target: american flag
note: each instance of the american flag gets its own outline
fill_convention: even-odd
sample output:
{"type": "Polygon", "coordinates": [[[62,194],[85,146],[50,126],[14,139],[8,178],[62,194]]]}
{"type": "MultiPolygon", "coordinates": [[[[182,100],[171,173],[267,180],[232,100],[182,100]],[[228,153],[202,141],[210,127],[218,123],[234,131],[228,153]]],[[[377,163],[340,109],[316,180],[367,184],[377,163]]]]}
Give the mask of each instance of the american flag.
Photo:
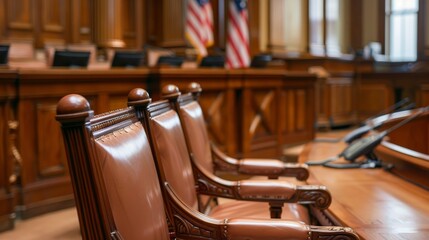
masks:
{"type": "Polygon", "coordinates": [[[185,30],[185,35],[191,44],[197,51],[199,58],[203,57],[207,55],[207,51],[206,47],[213,45],[213,17],[212,8],[209,0],[188,0],[185,30]]]}
{"type": "Polygon", "coordinates": [[[227,68],[241,68],[248,67],[250,63],[249,38],[248,21],[247,0],[229,0],[228,23],[228,28],[226,48],[226,64],[227,68]]]}

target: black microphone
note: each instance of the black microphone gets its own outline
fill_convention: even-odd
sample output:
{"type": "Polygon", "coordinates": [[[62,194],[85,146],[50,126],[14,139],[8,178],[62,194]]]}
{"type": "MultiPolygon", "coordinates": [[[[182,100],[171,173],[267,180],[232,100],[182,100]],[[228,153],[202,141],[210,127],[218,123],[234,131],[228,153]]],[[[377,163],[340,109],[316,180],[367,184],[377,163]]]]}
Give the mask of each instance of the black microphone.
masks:
{"type": "MultiPolygon", "coordinates": [[[[386,122],[391,119],[393,113],[391,113],[386,117],[388,118],[378,121],[374,121],[377,119],[375,118],[374,118],[370,120],[366,120],[367,124],[352,131],[345,136],[343,137],[343,141],[349,144],[358,139],[370,131],[374,130],[380,127],[386,122]]],[[[403,111],[412,109],[415,107],[415,103],[410,103],[410,104],[402,106],[396,109],[395,111],[403,111]]]]}
{"type": "MultiPolygon", "coordinates": [[[[357,158],[364,155],[369,155],[376,146],[380,144],[384,137],[388,135],[391,132],[413,120],[424,112],[426,112],[429,108],[429,107],[425,107],[420,109],[410,116],[397,124],[388,129],[384,131],[379,133],[373,134],[364,138],[359,139],[353,142],[349,145],[338,155],[325,160],[319,161],[311,161],[305,162],[309,165],[322,165],[327,167],[340,168],[348,168],[367,167],[365,168],[374,167],[379,167],[381,166],[380,162],[375,162],[375,161],[364,163],[354,163],[357,158]],[[337,164],[329,163],[343,157],[352,163],[348,164],[337,164]]],[[[390,119],[391,115],[387,118],[390,119]]]]}
{"type": "Polygon", "coordinates": [[[362,122],[362,126],[352,131],[342,138],[336,139],[315,139],[314,142],[325,142],[336,143],[341,141],[345,142],[349,144],[357,139],[361,138],[364,135],[370,131],[376,129],[382,125],[384,121],[389,120],[391,115],[386,120],[374,122],[376,118],[383,114],[389,113],[390,112],[408,109],[416,104],[412,103],[407,106],[403,105],[409,102],[409,98],[405,98],[400,101],[392,105],[373,116],[367,119],[362,122]]]}
{"type": "MultiPolygon", "coordinates": [[[[379,133],[376,133],[361,139],[357,140],[353,142],[342,151],[338,156],[338,158],[343,157],[347,160],[353,162],[360,156],[368,155],[372,153],[373,149],[377,146],[382,142],[383,138],[393,131],[403,126],[416,118],[428,110],[428,106],[420,109],[405,119],[390,128],[379,133]]],[[[377,161],[377,159],[372,159],[372,164],[369,162],[360,163],[344,164],[335,164],[328,162],[322,165],[327,167],[340,168],[350,168],[363,167],[367,168],[374,167],[381,167],[381,162],[377,161]],[[366,166],[360,166],[363,164],[370,164],[366,166]]]]}

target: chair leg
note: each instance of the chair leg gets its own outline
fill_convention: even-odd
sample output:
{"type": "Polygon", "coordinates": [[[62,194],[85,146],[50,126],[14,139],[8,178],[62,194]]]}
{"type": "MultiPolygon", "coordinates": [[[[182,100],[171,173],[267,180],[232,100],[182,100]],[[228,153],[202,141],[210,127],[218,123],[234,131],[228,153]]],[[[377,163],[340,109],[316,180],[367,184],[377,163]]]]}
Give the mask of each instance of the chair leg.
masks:
{"type": "Polygon", "coordinates": [[[270,212],[271,218],[276,218],[280,219],[282,214],[282,208],[284,204],[279,202],[271,202],[269,203],[270,207],[270,212]]]}

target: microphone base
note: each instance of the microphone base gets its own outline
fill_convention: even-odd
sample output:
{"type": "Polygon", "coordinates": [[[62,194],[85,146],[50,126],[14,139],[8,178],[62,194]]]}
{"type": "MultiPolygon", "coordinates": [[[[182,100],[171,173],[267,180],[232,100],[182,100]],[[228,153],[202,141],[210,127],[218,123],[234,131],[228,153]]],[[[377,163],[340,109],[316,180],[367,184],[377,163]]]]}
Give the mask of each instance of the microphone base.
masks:
{"type": "Polygon", "coordinates": [[[331,168],[344,169],[353,169],[357,168],[370,169],[380,168],[383,167],[383,164],[381,160],[377,159],[376,160],[370,159],[368,159],[362,162],[356,162],[343,164],[337,163],[329,163],[323,164],[323,166],[331,168]]]}

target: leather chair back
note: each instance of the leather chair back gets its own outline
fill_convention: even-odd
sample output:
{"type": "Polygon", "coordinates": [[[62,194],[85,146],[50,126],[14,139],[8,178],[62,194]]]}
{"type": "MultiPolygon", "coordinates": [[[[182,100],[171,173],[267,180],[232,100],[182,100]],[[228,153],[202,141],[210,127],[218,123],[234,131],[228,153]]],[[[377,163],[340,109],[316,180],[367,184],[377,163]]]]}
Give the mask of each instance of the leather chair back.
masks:
{"type": "Polygon", "coordinates": [[[83,239],[153,239],[162,240],[169,239],[169,235],[163,198],[156,169],[149,142],[142,124],[136,117],[132,108],[124,109],[94,117],[86,99],[78,95],[68,95],[59,102],[57,110],[57,120],[61,122],[78,212],[81,230],[83,239]]]}
{"type": "Polygon", "coordinates": [[[213,161],[211,151],[210,143],[204,119],[202,110],[200,106],[195,100],[189,103],[180,106],[179,113],[182,118],[184,131],[186,131],[188,138],[190,146],[191,151],[194,155],[194,157],[198,162],[200,166],[204,168],[208,171],[214,173],[213,161]]]}
{"type": "Polygon", "coordinates": [[[151,133],[154,145],[154,150],[157,154],[157,161],[164,171],[166,180],[171,186],[182,201],[188,206],[196,210],[199,210],[197,194],[195,187],[196,185],[191,163],[189,160],[189,154],[186,143],[184,134],[181,127],[179,116],[171,107],[168,101],[161,101],[152,104],[147,109],[150,132],[151,133]]]}

